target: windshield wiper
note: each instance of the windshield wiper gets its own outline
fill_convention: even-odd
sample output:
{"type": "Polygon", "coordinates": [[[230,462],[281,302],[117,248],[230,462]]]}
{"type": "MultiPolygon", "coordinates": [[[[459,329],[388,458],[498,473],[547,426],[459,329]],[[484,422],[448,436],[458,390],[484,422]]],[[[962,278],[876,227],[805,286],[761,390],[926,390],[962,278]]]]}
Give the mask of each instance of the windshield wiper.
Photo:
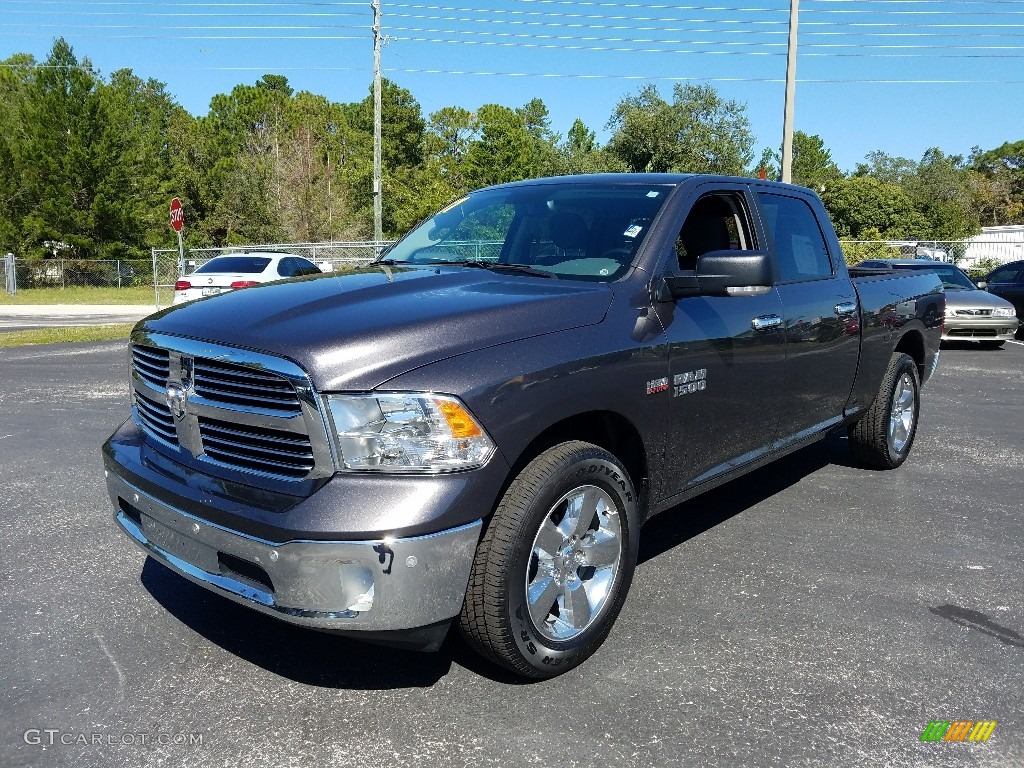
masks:
{"type": "Polygon", "coordinates": [[[548,278],[556,277],[553,273],[537,269],[525,264],[496,262],[479,260],[444,260],[408,262],[416,266],[424,265],[437,266],[453,266],[484,269],[495,271],[507,271],[534,276],[548,278]]]}
{"type": "Polygon", "coordinates": [[[460,264],[462,266],[480,268],[496,271],[512,271],[518,273],[541,277],[550,278],[555,276],[550,272],[536,269],[529,265],[524,264],[482,261],[467,261],[460,264]]]}

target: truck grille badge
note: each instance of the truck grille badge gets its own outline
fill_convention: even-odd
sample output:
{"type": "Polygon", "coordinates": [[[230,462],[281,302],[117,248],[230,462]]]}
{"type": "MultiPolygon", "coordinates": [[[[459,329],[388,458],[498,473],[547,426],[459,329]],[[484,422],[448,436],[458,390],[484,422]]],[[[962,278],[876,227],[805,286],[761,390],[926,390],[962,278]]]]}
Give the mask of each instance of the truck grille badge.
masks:
{"type": "Polygon", "coordinates": [[[166,401],[171,412],[177,420],[183,419],[186,413],[186,407],[194,381],[194,358],[183,355],[180,359],[180,382],[168,382],[165,391],[166,401]]]}

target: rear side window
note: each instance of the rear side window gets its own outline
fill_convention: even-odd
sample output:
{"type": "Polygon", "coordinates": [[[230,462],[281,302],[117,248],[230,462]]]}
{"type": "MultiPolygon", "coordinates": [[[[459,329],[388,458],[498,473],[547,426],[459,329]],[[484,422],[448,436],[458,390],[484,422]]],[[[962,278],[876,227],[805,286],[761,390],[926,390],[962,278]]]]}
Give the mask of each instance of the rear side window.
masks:
{"type": "Polygon", "coordinates": [[[786,282],[832,277],[833,271],[826,243],[814,212],[806,202],[798,198],[775,194],[759,192],[758,196],[766,226],[774,241],[781,279],[786,282]]]}
{"type": "Polygon", "coordinates": [[[263,272],[270,262],[270,258],[262,257],[238,256],[221,256],[213,259],[195,270],[196,273],[247,273],[251,274],[263,272]]]}
{"type": "Polygon", "coordinates": [[[1008,266],[999,268],[992,272],[987,282],[1011,283],[1020,282],[1020,274],[1022,270],[1020,266],[1008,266]]]}

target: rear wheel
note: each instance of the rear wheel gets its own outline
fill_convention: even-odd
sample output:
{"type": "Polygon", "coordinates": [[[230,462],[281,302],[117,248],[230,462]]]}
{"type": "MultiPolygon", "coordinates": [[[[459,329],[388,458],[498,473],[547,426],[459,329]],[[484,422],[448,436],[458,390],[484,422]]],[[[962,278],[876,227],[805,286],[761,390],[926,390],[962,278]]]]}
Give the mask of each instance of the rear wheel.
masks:
{"type": "Polygon", "coordinates": [[[631,480],[619,461],[605,450],[588,443],[573,441],[554,446],[530,462],[514,480],[499,504],[481,542],[475,558],[459,624],[466,639],[482,655],[519,674],[534,678],[553,677],[579,664],[595,652],[607,636],[621,608],[633,574],[637,550],[637,504],[631,480]]]}
{"type": "Polygon", "coordinates": [[[894,352],[875,399],[862,418],[850,427],[848,434],[853,453],[860,463],[870,468],[891,469],[900,466],[908,456],[916,434],[919,412],[919,377],[917,365],[909,355],[894,352]]]}

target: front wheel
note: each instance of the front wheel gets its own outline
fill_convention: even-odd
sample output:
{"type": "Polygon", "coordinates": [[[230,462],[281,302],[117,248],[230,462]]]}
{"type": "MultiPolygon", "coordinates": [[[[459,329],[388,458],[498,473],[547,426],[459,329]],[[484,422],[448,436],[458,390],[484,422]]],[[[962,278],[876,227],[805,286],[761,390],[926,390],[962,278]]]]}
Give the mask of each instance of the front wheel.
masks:
{"type": "Polygon", "coordinates": [[[919,412],[919,377],[917,365],[909,355],[894,352],[891,358],[877,395],[861,419],[849,428],[848,435],[854,455],[862,465],[878,469],[892,469],[901,465],[908,456],[916,434],[919,412]]]}
{"type": "Polygon", "coordinates": [[[620,610],[630,584],[637,555],[637,501],[630,477],[616,457],[595,445],[574,440],[553,447],[532,460],[512,482],[498,506],[477,551],[460,620],[461,631],[471,645],[484,656],[521,675],[534,678],[553,677],[583,662],[597,650],[608,634],[620,610]]]}

